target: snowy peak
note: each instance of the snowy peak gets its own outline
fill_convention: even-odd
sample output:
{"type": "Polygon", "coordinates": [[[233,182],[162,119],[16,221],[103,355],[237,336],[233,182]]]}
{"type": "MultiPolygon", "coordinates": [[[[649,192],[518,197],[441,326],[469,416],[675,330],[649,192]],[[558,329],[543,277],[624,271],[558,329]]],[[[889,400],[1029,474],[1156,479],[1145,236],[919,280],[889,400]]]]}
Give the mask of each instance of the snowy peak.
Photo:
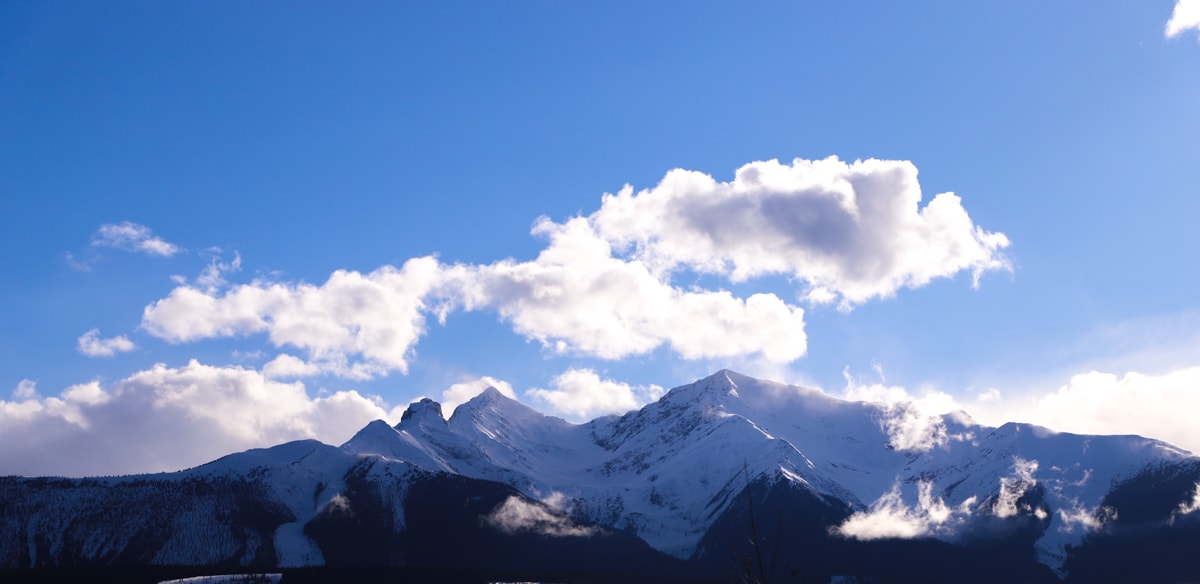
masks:
{"type": "Polygon", "coordinates": [[[406,423],[423,425],[428,421],[436,421],[445,424],[445,419],[441,408],[441,404],[429,398],[424,398],[411,404],[402,415],[401,421],[397,428],[406,423]]]}
{"type": "Polygon", "coordinates": [[[542,415],[530,408],[505,395],[494,387],[490,386],[480,393],[458,407],[454,412],[450,419],[461,417],[477,417],[484,412],[492,412],[506,415],[512,413],[522,416],[529,415],[525,412],[542,415]]]}
{"type": "Polygon", "coordinates": [[[718,395],[725,395],[733,397],[740,397],[738,390],[738,385],[733,377],[745,377],[728,369],[722,369],[712,375],[697,382],[696,385],[702,386],[702,392],[718,395]]]}
{"type": "Polygon", "coordinates": [[[494,388],[490,387],[457,408],[448,422],[451,428],[456,432],[467,434],[481,434],[492,440],[507,441],[505,437],[514,439],[546,426],[557,427],[574,426],[561,419],[545,415],[504,395],[494,388]]]}
{"type": "Polygon", "coordinates": [[[281,564],[300,565],[322,561],[317,539],[308,538],[308,526],[336,519],[348,500],[373,492],[382,498],[369,509],[391,509],[396,534],[408,528],[408,512],[428,507],[428,499],[409,499],[414,479],[438,481],[443,485],[482,480],[503,484],[489,487],[504,500],[515,490],[530,501],[540,501],[577,519],[636,536],[656,549],[679,558],[727,557],[722,550],[752,488],[805,510],[814,536],[826,544],[853,549],[858,540],[919,538],[954,543],[1002,528],[1018,535],[1026,558],[1063,577],[1073,551],[1115,529],[1142,530],[1192,521],[1200,543],[1200,459],[1162,442],[1136,436],[1091,436],[1060,433],[1030,424],[980,425],[962,412],[926,417],[911,405],[845,401],[817,390],[756,379],[725,369],[681,387],[639,410],[578,425],[537,412],[491,387],[459,407],[447,421],[438,402],[426,398],[410,405],[394,428],[381,419],[370,423],[338,449],[310,440],[236,454],[178,475],[192,479],[227,481],[251,476],[258,486],[242,495],[268,498],[287,513],[269,530],[281,564]]]}
{"type": "Polygon", "coordinates": [[[398,431],[383,420],[376,420],[371,422],[341,446],[343,450],[352,454],[372,454],[395,458],[396,443],[399,438],[398,431]]]}

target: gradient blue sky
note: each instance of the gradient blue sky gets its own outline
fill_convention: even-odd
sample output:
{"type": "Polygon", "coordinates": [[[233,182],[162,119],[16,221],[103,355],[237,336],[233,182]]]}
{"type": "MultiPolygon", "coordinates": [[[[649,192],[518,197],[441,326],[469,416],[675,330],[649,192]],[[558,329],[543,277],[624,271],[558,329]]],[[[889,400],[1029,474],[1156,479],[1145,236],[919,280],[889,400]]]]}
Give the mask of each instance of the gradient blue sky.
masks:
{"type": "MultiPolygon", "coordinates": [[[[1076,431],[1149,433],[1200,450],[1190,419],[1200,404],[1200,145],[1200,10],[1195,1],[1101,2],[659,2],[217,3],[3,3],[0,7],[0,421],[0,473],[128,472],[177,468],[231,450],[309,435],[337,443],[378,409],[393,415],[418,396],[468,395],[483,375],[505,383],[522,402],[575,420],[646,398],[724,367],[863,399],[918,398],[929,408],[962,407],[989,424],[1016,417],[1076,431]],[[434,254],[442,267],[532,262],[549,242],[530,229],[541,216],[558,225],[599,211],[603,194],[654,188],[676,167],[732,182],[737,169],[754,161],[908,160],[919,172],[923,208],[937,193],[956,192],[975,229],[1004,235],[1011,244],[995,252],[1010,268],[986,269],[974,288],[970,268],[841,307],[804,298],[811,283],[795,271],[737,280],[693,266],[674,267],[660,281],[681,291],[727,291],[738,301],[763,292],[803,311],[804,355],[772,360],[753,350],[685,354],[666,343],[616,356],[570,344],[564,351],[515,325],[493,294],[478,310],[450,309],[443,324],[429,312],[401,365],[354,377],[332,370],[266,378],[262,368],[283,352],[312,364],[322,356],[260,330],[175,337],[147,320],[143,310],[185,286],[216,299],[239,285],[321,286],[337,269],[364,273],[434,254]],[[156,414],[211,448],[180,447],[145,418],[156,414]],[[297,426],[263,413],[282,390],[305,421],[297,426]],[[224,412],[250,416],[246,433],[208,423],[224,412]],[[198,280],[206,267],[241,262],[211,281],[198,280]],[[335,415],[324,409],[331,395],[350,403],[335,415]]],[[[752,336],[751,323],[731,322],[727,332],[752,336]]]]}

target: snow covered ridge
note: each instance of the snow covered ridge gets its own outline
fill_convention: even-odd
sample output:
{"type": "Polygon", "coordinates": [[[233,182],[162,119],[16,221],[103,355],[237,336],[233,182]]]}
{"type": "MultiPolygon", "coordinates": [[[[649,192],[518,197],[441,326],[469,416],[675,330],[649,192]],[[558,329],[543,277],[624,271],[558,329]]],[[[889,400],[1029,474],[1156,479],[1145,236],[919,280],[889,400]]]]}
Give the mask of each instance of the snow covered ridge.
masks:
{"type": "Polygon", "coordinates": [[[961,412],[925,419],[906,407],[838,400],[821,392],[722,371],[670,392],[639,411],[575,425],[537,412],[493,390],[484,391],[445,419],[438,403],[425,399],[412,405],[395,428],[376,420],[339,448],[308,440],[240,453],[179,473],[105,479],[0,479],[0,568],[49,567],[74,563],[278,567],[356,565],[418,566],[461,565],[467,557],[482,571],[505,567],[525,575],[560,561],[565,571],[628,570],[621,577],[669,573],[722,580],[747,557],[765,553],[791,563],[788,574],[855,575],[890,581],[960,579],[983,566],[1002,581],[1095,580],[1094,574],[1120,574],[1111,550],[1159,550],[1163,581],[1200,576],[1200,562],[1170,546],[1200,544],[1200,459],[1167,443],[1135,436],[1080,436],[1019,423],[985,428],[961,412]],[[924,557],[936,567],[905,577],[905,567],[924,557]],[[634,561],[615,567],[602,559],[617,550],[634,561]],[[552,561],[539,551],[549,545],[565,551],[552,561]]]}

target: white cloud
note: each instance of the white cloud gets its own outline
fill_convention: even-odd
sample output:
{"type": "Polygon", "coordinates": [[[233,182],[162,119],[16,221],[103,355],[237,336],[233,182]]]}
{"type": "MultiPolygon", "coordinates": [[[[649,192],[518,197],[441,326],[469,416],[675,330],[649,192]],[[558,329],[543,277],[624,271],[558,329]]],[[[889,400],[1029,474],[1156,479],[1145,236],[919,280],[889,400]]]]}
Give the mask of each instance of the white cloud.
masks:
{"type": "Polygon", "coordinates": [[[38,395],[36,387],[36,381],[28,379],[22,379],[12,393],[13,400],[24,400],[35,399],[38,395]]]}
{"type": "Polygon", "coordinates": [[[107,247],[165,257],[169,257],[181,251],[179,247],[154,235],[149,227],[132,222],[126,221],[119,224],[103,224],[92,237],[91,245],[95,247],[107,247]]]}
{"type": "Polygon", "coordinates": [[[317,375],[323,372],[319,365],[307,362],[290,354],[281,353],[262,367],[262,374],[269,379],[292,379],[317,375]]]}
{"type": "Polygon", "coordinates": [[[1097,508],[1089,509],[1076,502],[1070,509],[1059,509],[1058,514],[1061,521],[1057,531],[1064,533],[1085,533],[1100,529],[1106,523],[1117,518],[1117,514],[1114,508],[1104,506],[1097,508]]]}
{"type": "Polygon", "coordinates": [[[110,357],[119,353],[133,351],[137,347],[124,335],[106,339],[100,337],[99,329],[91,329],[77,339],[77,351],[88,357],[110,357]]]}
{"type": "Polygon", "coordinates": [[[791,361],[805,354],[808,342],[804,331],[803,309],[788,305],[772,294],[754,294],[743,300],[725,291],[684,290],[671,285],[642,262],[614,257],[610,245],[598,236],[585,218],[574,218],[561,225],[542,218],[533,232],[550,237],[550,245],[532,262],[503,261],[483,266],[455,266],[448,268],[446,288],[466,310],[494,309],[520,333],[559,353],[580,353],[612,360],[649,352],[665,344],[685,359],[727,357],[758,353],[773,361],[791,361]]]}
{"type": "Polygon", "coordinates": [[[900,483],[896,483],[891,490],[871,505],[870,511],[855,513],[833,531],[834,535],[861,540],[893,538],[907,539],[947,533],[971,515],[971,507],[976,502],[973,496],[957,507],[948,507],[942,498],[933,496],[933,483],[920,480],[917,485],[918,497],[916,504],[910,507],[903,500],[900,483]]]}
{"type": "Polygon", "coordinates": [[[276,347],[290,346],[308,351],[308,361],[320,366],[320,370],[355,379],[368,379],[395,370],[406,371],[411,351],[425,329],[426,299],[438,282],[440,269],[436,259],[426,257],[409,260],[399,270],[388,265],[365,275],[355,271],[337,271],[322,285],[260,281],[232,287],[223,293],[186,286],[177,287],[166,297],[145,308],[141,326],[151,334],[175,343],[207,338],[242,336],[265,332],[276,347]]]}
{"type": "Polygon", "coordinates": [[[919,397],[913,397],[904,387],[879,384],[862,384],[852,377],[847,367],[843,374],[848,384],[841,395],[846,400],[877,403],[882,405],[880,424],[889,435],[891,446],[902,451],[925,451],[948,444],[952,440],[963,440],[970,436],[949,433],[941,415],[961,409],[955,399],[947,393],[938,391],[927,391],[919,397]]]}
{"type": "Polygon", "coordinates": [[[1172,522],[1176,516],[1193,513],[1200,509],[1200,483],[1197,483],[1194,488],[1191,500],[1182,502],[1175,511],[1172,516],[1172,522]]]}
{"type": "Polygon", "coordinates": [[[260,280],[226,289],[225,275],[240,268],[239,256],[227,264],[215,259],[192,286],[184,283],[143,311],[143,329],[172,343],[265,333],[274,345],[308,351],[303,360],[323,372],[362,380],[406,368],[430,312],[443,321],[454,310],[493,310],[519,334],[556,353],[615,359],[644,354],[665,347],[686,360],[753,358],[776,364],[793,362],[808,352],[803,309],[767,292],[739,297],[724,289],[676,286],[671,279],[680,272],[709,272],[736,284],[760,276],[786,276],[802,282],[802,294],[815,303],[839,302],[843,308],[966,270],[978,275],[1008,266],[1005,235],[976,228],[954,194],[940,194],[922,208],[915,167],[910,162],[870,160],[845,163],[833,157],[820,161],[752,162],[740,168],[732,182],[719,182],[704,173],[671,170],[657,186],[634,194],[631,187],[603,198],[599,211],[558,223],[542,217],[532,231],[550,241],[532,262],[509,259],[482,265],[442,265],[433,257],[411,259],[400,270],[388,265],[368,274],[338,270],[321,286],[260,280]]]}
{"type": "Polygon", "coordinates": [[[1002,477],[996,500],[992,508],[993,514],[1001,518],[1015,517],[1021,510],[1017,504],[1021,497],[1031,488],[1037,485],[1037,481],[1034,476],[1040,466],[1037,460],[1027,460],[1013,456],[1013,476],[1002,477]]]}
{"type": "Polygon", "coordinates": [[[1165,33],[1166,37],[1171,38],[1178,36],[1189,30],[1194,30],[1200,32],[1200,0],[1178,0],[1174,8],[1171,16],[1165,28],[1165,33]]]}
{"type": "Polygon", "coordinates": [[[1023,416],[1027,421],[1061,431],[1085,434],[1135,434],[1160,439],[1195,452],[1200,452],[1200,427],[1195,422],[1194,413],[1200,410],[1200,366],[1175,371],[1162,375],[1152,375],[1130,372],[1122,376],[1094,371],[1073,376],[1068,384],[1049,394],[1036,398],[1032,406],[1014,411],[1009,415],[1023,416]]]}
{"type": "Polygon", "coordinates": [[[1195,453],[1200,453],[1200,428],[1195,424],[1193,412],[1200,411],[1200,365],[1157,375],[1129,372],[1122,376],[1095,371],[1074,375],[1067,384],[1054,391],[1019,395],[1009,389],[1003,394],[996,388],[953,395],[934,389],[913,393],[901,386],[861,383],[845,371],[847,385],[840,397],[851,400],[881,403],[887,406],[881,424],[892,438],[892,445],[900,449],[922,450],[943,445],[947,440],[966,439],[970,436],[948,433],[940,414],[961,410],[988,426],[1015,421],[1040,425],[1056,431],[1096,435],[1138,435],[1167,442],[1195,453]]]}
{"type": "Polygon", "coordinates": [[[80,259],[70,252],[64,252],[64,258],[67,264],[72,268],[78,271],[85,272],[92,272],[92,267],[88,262],[80,259]]]}
{"type": "Polygon", "coordinates": [[[225,274],[241,271],[241,255],[235,251],[233,259],[225,263],[220,255],[221,250],[217,248],[207,250],[211,255],[210,262],[196,279],[196,284],[200,287],[211,293],[227,285],[225,274]]]}
{"type": "Polygon", "coordinates": [[[516,496],[510,496],[505,502],[495,508],[484,520],[493,527],[507,534],[530,532],[553,537],[589,537],[598,532],[596,528],[575,525],[569,518],[553,513],[545,506],[525,500],[516,496]]]}
{"type": "Polygon", "coordinates": [[[490,387],[497,389],[500,393],[516,401],[517,397],[511,385],[507,382],[486,376],[480,378],[453,384],[443,392],[441,402],[443,413],[448,419],[457,407],[478,395],[490,387]]]}
{"type": "Polygon", "coordinates": [[[272,381],[257,371],[235,367],[213,367],[193,361],[176,369],[160,364],[105,387],[95,381],[70,387],[57,396],[19,401],[0,401],[0,466],[4,472],[31,475],[62,474],[75,476],[101,474],[167,471],[207,462],[225,454],[302,438],[314,438],[337,445],[372,420],[391,418],[384,404],[351,391],[340,391],[324,397],[309,398],[303,384],[272,381]]]}
{"type": "Polygon", "coordinates": [[[556,377],[552,382],[554,389],[530,389],[524,394],[534,402],[549,408],[553,412],[576,421],[586,421],[601,415],[622,413],[638,408],[661,397],[666,390],[657,385],[633,387],[625,383],[602,379],[591,369],[571,369],[556,377]]]}
{"type": "Polygon", "coordinates": [[[679,169],[669,172],[657,186],[636,193],[628,186],[616,195],[605,195],[601,209],[586,219],[599,236],[660,272],[683,268],[727,276],[736,282],[763,275],[783,274],[807,283],[806,293],[811,302],[824,303],[839,299],[844,309],[875,297],[889,297],[902,287],[914,288],[965,270],[972,272],[977,280],[984,271],[1010,268],[1008,259],[999,251],[1010,244],[1004,234],[987,232],[974,225],[954,193],[939,193],[923,209],[916,168],[910,161],[870,160],[848,163],[831,157],[815,161],[796,159],[788,166],[775,160],[751,162],[738,169],[732,182],[718,182],[707,174],[679,169]]]}
{"type": "Polygon", "coordinates": [[[1002,394],[1000,390],[996,388],[989,388],[981,392],[976,393],[976,400],[981,403],[996,403],[1002,401],[1002,394]]]}

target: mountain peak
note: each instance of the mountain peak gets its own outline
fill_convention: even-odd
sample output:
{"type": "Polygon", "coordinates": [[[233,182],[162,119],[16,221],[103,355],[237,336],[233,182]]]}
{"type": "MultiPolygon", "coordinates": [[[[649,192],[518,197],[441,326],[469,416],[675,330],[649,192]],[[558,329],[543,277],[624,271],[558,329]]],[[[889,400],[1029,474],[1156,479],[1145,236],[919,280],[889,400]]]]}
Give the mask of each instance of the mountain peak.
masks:
{"type": "Polygon", "coordinates": [[[386,449],[381,450],[380,444],[389,444],[395,440],[397,430],[384,421],[378,419],[369,423],[341,446],[342,450],[355,454],[380,454],[387,453],[386,449]]]}
{"type": "Polygon", "coordinates": [[[401,423],[402,424],[411,419],[415,418],[414,423],[420,423],[427,419],[435,419],[445,423],[445,419],[442,412],[441,404],[429,398],[422,398],[421,400],[411,403],[402,416],[401,423]]]}
{"type": "Polygon", "coordinates": [[[507,400],[511,399],[506,396],[493,386],[488,386],[478,395],[476,399],[481,398],[486,401],[491,402],[501,399],[507,400]]]}
{"type": "Polygon", "coordinates": [[[501,392],[493,386],[489,386],[479,394],[459,406],[453,413],[450,419],[487,418],[498,416],[502,419],[506,418],[519,419],[527,418],[531,415],[542,417],[541,413],[534,410],[501,392]]]}
{"type": "Polygon", "coordinates": [[[734,396],[739,398],[738,385],[734,378],[741,378],[748,379],[750,378],[728,369],[722,369],[705,378],[698,381],[695,385],[701,388],[703,392],[734,396]]]}

